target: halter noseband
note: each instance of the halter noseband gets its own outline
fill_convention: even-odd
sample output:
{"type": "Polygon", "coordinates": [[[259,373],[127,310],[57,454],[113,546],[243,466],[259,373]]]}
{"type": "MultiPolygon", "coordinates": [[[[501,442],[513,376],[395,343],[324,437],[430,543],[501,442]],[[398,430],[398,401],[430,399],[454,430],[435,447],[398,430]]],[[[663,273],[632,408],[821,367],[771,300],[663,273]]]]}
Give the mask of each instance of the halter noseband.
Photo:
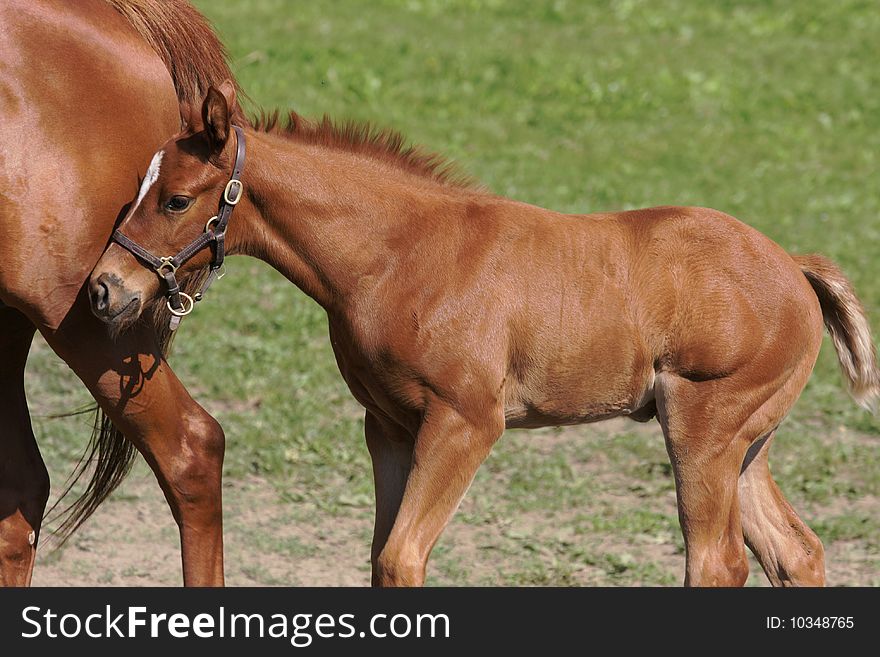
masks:
{"type": "Polygon", "coordinates": [[[243,195],[243,185],[240,178],[245,162],[246,149],[244,133],[240,127],[232,126],[237,136],[237,145],[233,171],[223,193],[217,214],[209,219],[205,226],[205,231],[174,256],[157,257],[118,230],[114,231],[111,239],[153,268],[164,281],[167,287],[167,306],[172,314],[170,329],[175,331],[182,317],[188,315],[193,309],[196,302],[201,301],[211,284],[225,274],[220,272],[223,266],[225,255],[225,234],[228,223],[234,208],[243,195]],[[180,291],[176,276],[176,270],[197,253],[210,244],[213,248],[213,259],[211,263],[209,275],[198,292],[192,297],[180,291]]]}

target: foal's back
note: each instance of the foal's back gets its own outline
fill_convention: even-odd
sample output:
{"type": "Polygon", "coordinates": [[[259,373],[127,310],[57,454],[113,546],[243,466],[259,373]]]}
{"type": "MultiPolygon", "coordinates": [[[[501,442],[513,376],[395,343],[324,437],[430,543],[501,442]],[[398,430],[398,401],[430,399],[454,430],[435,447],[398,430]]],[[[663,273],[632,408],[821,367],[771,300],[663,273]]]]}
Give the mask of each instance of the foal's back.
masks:
{"type": "Polygon", "coordinates": [[[506,414],[508,426],[533,426],[591,421],[624,414],[647,420],[653,415],[655,376],[664,372],[696,381],[725,378],[759,358],[766,363],[768,381],[804,358],[815,358],[821,338],[822,314],[815,294],[793,258],[766,236],[725,214],[705,208],[664,207],[618,213],[578,216],[561,215],[514,203],[509,220],[517,237],[507,245],[508,266],[498,296],[507,324],[506,414]],[[793,344],[804,346],[793,351],[784,347],[793,344]]]}

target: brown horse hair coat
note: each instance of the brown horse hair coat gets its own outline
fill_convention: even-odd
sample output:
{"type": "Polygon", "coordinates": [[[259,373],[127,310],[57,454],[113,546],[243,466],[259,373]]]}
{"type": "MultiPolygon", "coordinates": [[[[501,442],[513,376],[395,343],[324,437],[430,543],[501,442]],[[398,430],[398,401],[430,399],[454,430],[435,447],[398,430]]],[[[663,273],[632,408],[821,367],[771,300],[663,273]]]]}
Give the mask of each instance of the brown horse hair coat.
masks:
{"type": "MultiPolygon", "coordinates": [[[[584,423],[617,416],[660,421],[673,471],[685,551],[685,585],[742,585],[748,577],[747,545],[774,585],[820,585],[825,583],[823,543],[796,514],[769,473],[768,454],[773,437],[810,377],[827,325],[853,396],[868,406],[880,396],[880,372],[865,312],[841,271],[823,256],[792,256],[756,230],[717,210],[693,207],[663,207],[585,215],[566,215],[493,195],[462,182],[441,159],[406,146],[397,134],[350,124],[310,123],[293,114],[286,128],[271,117],[244,131],[249,159],[241,178],[245,190],[226,235],[227,253],[262,258],[318,302],[328,314],[331,343],[343,378],[365,410],[365,434],[374,469],[376,510],[371,558],[374,585],[421,585],[432,548],[464,496],[478,468],[505,429],[584,423]]],[[[178,252],[202,232],[230,177],[239,138],[230,128],[237,102],[233,84],[208,91],[200,116],[194,112],[186,130],[163,145],[156,177],[119,228],[129,241],[157,257],[178,252]]],[[[94,313],[118,329],[135,323],[143,304],[163,293],[158,275],[115,242],[96,265],[89,283],[94,313]]],[[[181,267],[198,269],[211,257],[205,250],[181,267]]]]}
{"type": "MultiPolygon", "coordinates": [[[[27,586],[31,581],[50,495],[50,475],[32,425],[25,384],[25,367],[36,331],[84,384],[102,409],[78,476],[92,468],[84,496],[69,510],[61,531],[72,531],[123,478],[135,446],[154,473],[179,530],[184,584],[191,585],[223,584],[222,517],[222,467],[225,439],[221,426],[187,392],[164,357],[168,351],[167,316],[152,330],[149,307],[144,320],[116,340],[90,311],[87,279],[147,171],[154,149],[179,129],[205,88],[231,75],[219,43],[202,18],[187,4],[160,0],[111,3],[105,0],[5,0],[0,36],[0,74],[3,156],[0,160],[0,185],[4,190],[0,213],[0,258],[0,388],[0,464],[0,586],[27,586]],[[196,55],[190,63],[181,60],[190,48],[196,55]]],[[[199,272],[181,272],[181,281],[199,272]]]]}
{"type": "MultiPolygon", "coordinates": [[[[185,0],[104,0],[125,17],[142,38],[146,40],[166,65],[183,110],[181,116],[182,128],[189,108],[198,105],[212,83],[227,79],[234,80],[225,48],[204,16],[185,0]]],[[[96,407],[94,430],[84,453],[61,494],[47,513],[48,520],[58,522],[54,534],[62,546],[121,483],[129,472],[137,456],[137,450],[112,423],[103,411],[96,407]],[[90,477],[85,489],[76,500],[63,508],[58,507],[89,470],[90,477]]],[[[169,330],[169,313],[163,304],[155,304],[150,315],[150,320],[155,329],[163,356],[169,355],[175,333],[169,330]]],[[[182,276],[181,286],[184,291],[197,290],[205,275],[204,269],[182,276]]],[[[240,109],[236,115],[235,121],[246,126],[248,120],[240,109]]]]}
{"type": "MultiPolygon", "coordinates": [[[[410,144],[402,134],[389,128],[378,128],[366,122],[349,121],[337,122],[327,115],[315,122],[289,110],[286,122],[281,121],[278,110],[271,112],[262,111],[251,124],[254,130],[286,137],[302,143],[367,155],[442,184],[485,192],[483,185],[462,171],[451,161],[440,155],[410,144]]],[[[880,394],[880,370],[876,365],[876,353],[865,311],[850,282],[835,263],[820,254],[793,256],[819,298],[825,324],[833,341],[844,378],[854,399],[869,411],[873,409],[880,394]]]]}

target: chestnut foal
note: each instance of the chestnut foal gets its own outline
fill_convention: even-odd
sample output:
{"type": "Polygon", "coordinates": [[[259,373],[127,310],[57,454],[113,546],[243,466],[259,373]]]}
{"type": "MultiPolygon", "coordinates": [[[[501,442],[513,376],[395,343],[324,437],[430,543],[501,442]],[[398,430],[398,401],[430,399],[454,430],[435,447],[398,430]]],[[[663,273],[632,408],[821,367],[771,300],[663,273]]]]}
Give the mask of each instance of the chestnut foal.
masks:
{"type": "MultiPolygon", "coordinates": [[[[366,411],[365,432],[375,474],[376,513],[372,552],[374,585],[421,585],[430,551],[462,499],[478,468],[505,428],[585,423],[623,415],[643,422],[658,416],[673,466],[686,551],[686,585],[743,585],[749,571],[743,537],[774,585],[824,583],[823,544],[795,513],[771,477],[766,458],[774,433],[807,382],[821,344],[824,317],[855,398],[868,404],[880,395],[880,377],[868,323],[849,282],[835,265],[821,256],[791,256],[759,232],[720,212],[701,208],[670,207],[573,217],[494,196],[455,179],[437,158],[403,147],[398,135],[353,125],[311,124],[292,114],[288,129],[269,125],[237,132],[229,121],[236,102],[232,84],[211,90],[188,129],[164,145],[154,182],[119,228],[126,240],[153,254],[174,254],[204,231],[230,178],[240,141],[246,140],[247,160],[241,179],[245,188],[226,234],[227,253],[252,255],[274,266],[327,310],[332,343],[343,378],[366,411]]],[[[137,319],[142,301],[165,293],[160,276],[118,244],[112,244],[94,269],[90,282],[96,314],[122,328],[137,319]]],[[[206,248],[182,267],[197,270],[212,258],[206,248]]]]}

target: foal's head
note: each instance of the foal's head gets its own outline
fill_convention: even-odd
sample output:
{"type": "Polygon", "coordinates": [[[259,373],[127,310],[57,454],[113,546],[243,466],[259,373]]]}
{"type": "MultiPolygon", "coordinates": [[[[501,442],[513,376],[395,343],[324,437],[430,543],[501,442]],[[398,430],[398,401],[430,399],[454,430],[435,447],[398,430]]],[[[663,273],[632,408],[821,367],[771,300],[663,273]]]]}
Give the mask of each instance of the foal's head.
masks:
{"type": "MultiPolygon", "coordinates": [[[[210,87],[199,113],[193,112],[184,131],[170,139],[154,156],[135,199],[118,229],[127,237],[158,258],[175,256],[187,245],[206,231],[206,225],[216,215],[233,167],[237,137],[232,129],[231,118],[236,101],[234,85],[227,80],[218,88],[210,87]]],[[[113,241],[90,274],[89,290],[93,313],[119,331],[136,321],[150,300],[167,291],[163,276],[171,265],[158,269],[113,241]]],[[[206,247],[180,266],[177,277],[206,267],[212,258],[212,247],[206,247]]]]}

